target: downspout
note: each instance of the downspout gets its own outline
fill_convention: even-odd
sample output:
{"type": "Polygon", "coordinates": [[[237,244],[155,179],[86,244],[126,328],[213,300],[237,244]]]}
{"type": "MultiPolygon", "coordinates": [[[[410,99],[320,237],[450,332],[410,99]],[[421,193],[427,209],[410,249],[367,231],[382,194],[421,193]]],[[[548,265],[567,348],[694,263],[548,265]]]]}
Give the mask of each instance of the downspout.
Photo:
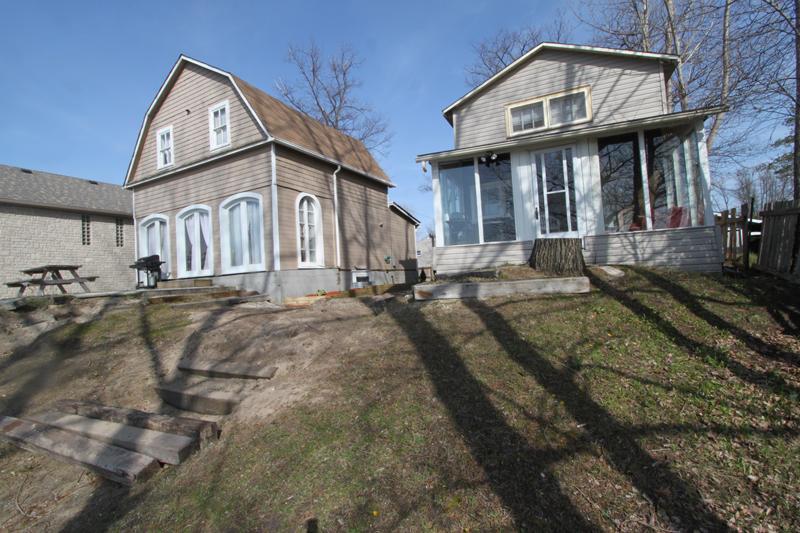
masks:
{"type": "MultiPolygon", "coordinates": [[[[138,259],[138,226],[136,217],[135,194],[135,189],[132,189],[132,208],[133,224],[134,246],[134,259],[133,257],[134,264],[138,259]]],[[[138,270],[134,269],[135,275],[136,285],[137,289],[140,279],[140,275],[138,270]]]]}
{"type": "Polygon", "coordinates": [[[333,180],[333,192],[334,214],[335,245],[336,247],[336,265],[337,270],[341,269],[340,239],[339,218],[338,193],[338,186],[337,175],[342,169],[341,165],[338,165],[332,176],[333,180]]]}

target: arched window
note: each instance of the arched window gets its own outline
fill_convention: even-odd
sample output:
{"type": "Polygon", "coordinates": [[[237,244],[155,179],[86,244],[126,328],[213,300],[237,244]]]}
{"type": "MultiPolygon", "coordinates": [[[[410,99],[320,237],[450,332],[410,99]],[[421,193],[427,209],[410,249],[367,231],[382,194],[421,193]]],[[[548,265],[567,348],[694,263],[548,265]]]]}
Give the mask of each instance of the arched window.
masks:
{"type": "Polygon", "coordinates": [[[161,275],[162,279],[166,279],[169,275],[170,271],[170,258],[169,235],[168,220],[166,216],[158,214],[152,214],[143,219],[139,225],[139,237],[138,241],[139,253],[139,257],[158,255],[161,261],[165,261],[161,268],[161,275]]]}
{"type": "Polygon", "coordinates": [[[225,200],[220,207],[220,234],[222,267],[223,273],[234,273],[264,270],[263,210],[262,205],[262,198],[260,194],[247,192],[235,195],[225,200]]]}
{"type": "Polygon", "coordinates": [[[210,209],[204,205],[194,205],[181,210],[176,217],[176,232],[178,271],[179,277],[189,277],[211,275],[213,271],[213,232],[211,222],[210,209]]]}
{"type": "Polygon", "coordinates": [[[303,193],[298,195],[296,204],[297,220],[297,239],[298,247],[297,258],[299,267],[320,267],[324,266],[322,215],[320,203],[313,195],[303,193]]]}

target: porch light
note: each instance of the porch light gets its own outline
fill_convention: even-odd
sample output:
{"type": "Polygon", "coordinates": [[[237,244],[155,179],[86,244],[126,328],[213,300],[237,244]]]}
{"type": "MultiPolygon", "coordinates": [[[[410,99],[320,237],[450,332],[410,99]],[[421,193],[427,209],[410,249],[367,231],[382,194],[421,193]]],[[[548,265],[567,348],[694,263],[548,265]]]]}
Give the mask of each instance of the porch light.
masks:
{"type": "Polygon", "coordinates": [[[488,166],[495,164],[498,157],[496,153],[490,151],[484,155],[479,157],[480,162],[488,166]]]}

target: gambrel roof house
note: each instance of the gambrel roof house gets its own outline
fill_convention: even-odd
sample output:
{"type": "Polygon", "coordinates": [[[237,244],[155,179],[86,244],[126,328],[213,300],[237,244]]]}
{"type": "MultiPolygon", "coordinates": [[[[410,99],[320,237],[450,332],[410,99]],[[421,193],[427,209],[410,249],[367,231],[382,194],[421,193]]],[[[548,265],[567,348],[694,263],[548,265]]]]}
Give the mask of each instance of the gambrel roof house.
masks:
{"type": "Polygon", "coordinates": [[[228,72],[182,55],[174,66],[145,115],[124,184],[133,191],[139,256],[160,255],[164,261],[162,278],[213,278],[217,283],[270,294],[277,300],[321,291],[344,290],[357,284],[402,283],[416,280],[414,228],[420,224],[407,210],[388,201],[388,190],[394,184],[362,143],[297,111],[228,72]]]}
{"type": "Polygon", "coordinates": [[[542,43],[444,109],[444,118],[454,127],[454,148],[420,155],[416,161],[432,166],[436,239],[433,269],[440,273],[462,272],[505,263],[526,263],[536,238],[581,237],[586,262],[604,264],[646,264],[713,272],[721,269],[721,248],[710,205],[710,178],[703,123],[706,117],[722,111],[721,107],[674,112],[666,88],[679,60],[677,56],[585,46],[542,43]]]}

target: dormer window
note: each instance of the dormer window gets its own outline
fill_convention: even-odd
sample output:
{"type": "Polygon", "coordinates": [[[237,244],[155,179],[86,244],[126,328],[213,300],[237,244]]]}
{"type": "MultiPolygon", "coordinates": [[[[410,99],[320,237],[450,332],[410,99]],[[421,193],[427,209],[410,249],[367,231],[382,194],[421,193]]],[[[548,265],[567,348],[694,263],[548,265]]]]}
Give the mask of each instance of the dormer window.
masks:
{"type": "Polygon", "coordinates": [[[590,87],[581,87],[509,105],[506,109],[507,130],[508,136],[512,136],[555,127],[591,121],[590,87]]]}
{"type": "Polygon", "coordinates": [[[171,166],[173,163],[173,142],[172,125],[162,128],[157,131],[157,168],[160,169],[171,166]]]}
{"type": "Polygon", "coordinates": [[[210,146],[210,150],[214,150],[226,146],[230,144],[229,106],[229,104],[227,100],[217,104],[209,109],[210,146]]]}

